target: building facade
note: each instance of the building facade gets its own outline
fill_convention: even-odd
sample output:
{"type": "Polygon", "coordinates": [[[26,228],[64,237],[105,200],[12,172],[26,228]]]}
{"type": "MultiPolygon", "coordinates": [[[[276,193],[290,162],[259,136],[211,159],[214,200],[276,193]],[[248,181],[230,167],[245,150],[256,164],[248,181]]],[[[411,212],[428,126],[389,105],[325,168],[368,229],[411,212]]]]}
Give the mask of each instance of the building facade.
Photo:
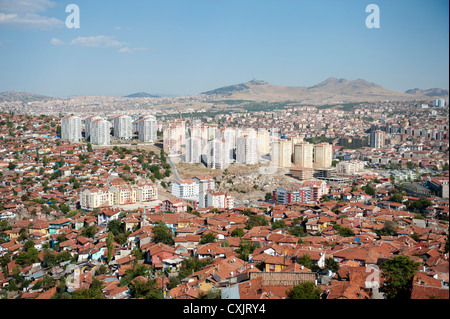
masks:
{"type": "Polygon", "coordinates": [[[309,168],[313,168],[313,159],[314,145],[307,142],[302,142],[294,145],[294,166],[297,167],[309,168]]]}
{"type": "Polygon", "coordinates": [[[77,116],[67,116],[61,119],[61,138],[68,141],[73,142],[80,142],[82,138],[81,118],[77,116]]]}
{"type": "Polygon", "coordinates": [[[138,137],[139,141],[146,143],[152,143],[156,142],[157,138],[157,122],[155,117],[151,115],[147,115],[145,116],[140,118],[138,122],[138,137]]]}
{"type": "Polygon", "coordinates": [[[114,118],[114,137],[118,139],[132,140],[132,120],[131,116],[127,115],[122,115],[114,118]]]}
{"type": "Polygon", "coordinates": [[[90,140],[92,144],[97,145],[110,145],[111,131],[111,123],[108,121],[104,119],[96,119],[90,122],[90,140]]]}
{"type": "Polygon", "coordinates": [[[257,164],[258,162],[257,141],[257,137],[245,135],[236,139],[236,162],[244,164],[257,164]]]}
{"type": "Polygon", "coordinates": [[[332,149],[332,145],[327,143],[320,143],[314,145],[314,160],[313,164],[314,168],[327,168],[332,166],[332,155],[333,157],[332,149]]]}

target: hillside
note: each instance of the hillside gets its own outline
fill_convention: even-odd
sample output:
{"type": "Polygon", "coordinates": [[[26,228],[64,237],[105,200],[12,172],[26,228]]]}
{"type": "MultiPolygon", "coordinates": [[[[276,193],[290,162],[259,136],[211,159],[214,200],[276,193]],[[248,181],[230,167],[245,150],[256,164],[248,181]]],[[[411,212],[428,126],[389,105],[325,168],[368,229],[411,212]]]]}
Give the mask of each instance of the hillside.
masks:
{"type": "Polygon", "coordinates": [[[133,97],[142,98],[146,98],[144,97],[152,98],[156,98],[161,97],[157,95],[153,95],[145,92],[139,92],[137,93],[131,94],[124,97],[131,98],[135,98],[133,97]]]}
{"type": "Polygon", "coordinates": [[[433,88],[425,90],[420,89],[418,88],[414,88],[416,89],[412,89],[405,91],[405,93],[413,95],[423,95],[428,96],[434,98],[448,98],[449,92],[449,91],[444,89],[438,88],[433,88]]]}
{"type": "Polygon", "coordinates": [[[366,102],[384,100],[428,100],[431,96],[419,93],[413,94],[398,92],[386,89],[377,84],[361,79],[354,80],[338,79],[331,77],[311,87],[289,86],[274,85],[264,81],[254,80],[244,83],[222,87],[202,93],[208,95],[215,95],[221,98],[237,100],[274,101],[297,101],[314,104],[340,103],[357,102],[366,102]]]}
{"type": "Polygon", "coordinates": [[[18,91],[8,91],[6,92],[0,92],[0,102],[7,102],[20,101],[25,102],[42,101],[54,99],[53,97],[30,93],[18,91]]]}

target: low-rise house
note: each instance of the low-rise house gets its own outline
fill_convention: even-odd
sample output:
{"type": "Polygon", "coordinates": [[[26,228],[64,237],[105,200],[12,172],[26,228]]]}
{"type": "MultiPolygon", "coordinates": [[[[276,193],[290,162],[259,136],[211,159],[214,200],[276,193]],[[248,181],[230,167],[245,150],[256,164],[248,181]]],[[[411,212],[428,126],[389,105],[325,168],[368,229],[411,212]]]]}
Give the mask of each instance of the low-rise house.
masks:
{"type": "Polygon", "coordinates": [[[112,220],[116,220],[119,218],[120,210],[108,209],[101,209],[103,210],[99,211],[97,216],[98,220],[98,225],[101,226],[105,226],[112,220]]]}
{"type": "Polygon", "coordinates": [[[179,213],[186,212],[187,210],[187,204],[180,199],[170,199],[162,201],[161,210],[164,212],[170,212],[179,213]]]}
{"type": "Polygon", "coordinates": [[[291,259],[285,256],[270,256],[266,258],[265,257],[264,263],[266,272],[281,272],[284,268],[289,266],[293,263],[291,259]]]}
{"type": "Polygon", "coordinates": [[[143,249],[145,253],[145,260],[155,267],[157,269],[163,269],[164,267],[163,261],[166,259],[176,258],[181,256],[176,253],[174,247],[161,243],[157,243],[143,249]]]}
{"type": "Polygon", "coordinates": [[[176,236],[174,242],[175,240],[175,245],[179,245],[189,250],[192,250],[197,247],[198,244],[201,238],[201,236],[200,235],[188,234],[190,235],[180,236],[176,236]]]}
{"type": "Polygon", "coordinates": [[[123,223],[125,224],[125,231],[133,231],[133,229],[139,225],[140,225],[140,220],[134,217],[131,217],[123,219],[123,223]]]}
{"type": "Polygon", "coordinates": [[[49,234],[55,234],[59,232],[63,227],[67,227],[71,224],[71,220],[67,218],[62,218],[49,222],[49,234]]]}
{"type": "Polygon", "coordinates": [[[224,250],[219,244],[215,243],[211,243],[200,246],[197,246],[194,250],[194,255],[198,257],[199,259],[208,258],[225,258],[225,252],[224,250]]]}

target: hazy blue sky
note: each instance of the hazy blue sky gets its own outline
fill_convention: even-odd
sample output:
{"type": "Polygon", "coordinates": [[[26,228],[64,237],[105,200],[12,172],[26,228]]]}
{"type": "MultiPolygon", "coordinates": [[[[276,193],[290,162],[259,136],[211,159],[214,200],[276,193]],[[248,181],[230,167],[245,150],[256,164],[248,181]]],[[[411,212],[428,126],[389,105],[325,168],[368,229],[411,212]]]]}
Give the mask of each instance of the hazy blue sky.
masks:
{"type": "Polygon", "coordinates": [[[379,84],[386,88],[401,91],[416,87],[424,89],[435,87],[449,88],[449,0],[443,0],[256,0],[166,0],[162,1],[72,0],[68,1],[32,0],[0,0],[0,91],[18,90],[54,96],[83,95],[123,95],[141,91],[164,94],[194,94],[224,86],[256,79],[279,85],[308,86],[316,84],[332,76],[352,80],[360,78],[379,84]],[[373,3],[380,7],[380,29],[366,28],[366,6],[373,3]],[[72,3],[80,7],[80,29],[66,28],[66,6],[72,3]]]}

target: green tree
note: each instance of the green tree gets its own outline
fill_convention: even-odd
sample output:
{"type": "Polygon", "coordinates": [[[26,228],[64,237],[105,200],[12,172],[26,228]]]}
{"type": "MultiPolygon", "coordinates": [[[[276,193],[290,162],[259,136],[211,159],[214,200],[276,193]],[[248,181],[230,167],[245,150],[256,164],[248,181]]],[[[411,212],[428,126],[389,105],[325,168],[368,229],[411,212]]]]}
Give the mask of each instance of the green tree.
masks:
{"type": "Polygon", "coordinates": [[[107,258],[108,264],[111,261],[112,257],[112,252],[114,248],[113,241],[114,243],[114,236],[112,232],[110,231],[109,230],[106,241],[108,251],[107,258]]]}
{"type": "MultiPolygon", "coordinates": [[[[182,265],[180,269],[178,278],[181,279],[185,278],[190,275],[194,272],[196,272],[200,270],[213,262],[213,258],[209,258],[199,259],[195,257],[190,257],[183,260],[182,265]]],[[[178,281],[174,281],[175,284],[178,281]]]]}
{"type": "Polygon", "coordinates": [[[309,269],[312,269],[313,266],[313,262],[311,258],[308,254],[305,254],[300,257],[297,258],[296,261],[298,263],[309,269]]]}
{"type": "Polygon", "coordinates": [[[329,257],[325,259],[325,268],[335,273],[340,269],[339,263],[332,258],[333,257],[329,257]]]}
{"type": "Polygon", "coordinates": [[[124,286],[128,286],[133,279],[137,277],[141,276],[145,278],[149,278],[150,272],[149,274],[149,269],[144,264],[136,263],[138,264],[134,264],[132,268],[130,268],[125,271],[125,275],[120,279],[120,281],[119,285],[123,287],[124,286]]]}
{"type": "Polygon", "coordinates": [[[394,193],[390,196],[389,200],[394,202],[401,203],[402,203],[403,199],[403,197],[402,193],[394,193]]]}
{"type": "Polygon", "coordinates": [[[87,226],[82,229],[82,236],[89,238],[94,238],[95,235],[97,231],[97,226],[95,225],[91,225],[93,226],[87,226]]]}
{"type": "Polygon", "coordinates": [[[384,279],[384,284],[380,291],[384,292],[387,299],[410,299],[412,287],[413,278],[420,265],[409,258],[408,256],[401,255],[385,261],[381,265],[382,274],[384,279]]]}
{"type": "Polygon", "coordinates": [[[372,184],[368,184],[364,186],[363,185],[362,190],[367,194],[373,196],[376,194],[376,190],[375,188],[370,185],[372,184]]]}
{"type": "Polygon", "coordinates": [[[125,229],[124,230],[124,225],[119,221],[116,219],[112,219],[114,220],[109,221],[107,225],[107,229],[115,236],[119,235],[120,233],[124,233],[125,229]]]}
{"type": "Polygon", "coordinates": [[[264,215],[252,215],[248,220],[246,225],[246,229],[250,229],[256,226],[268,226],[269,223],[264,215]]]}
{"type": "Polygon", "coordinates": [[[306,227],[304,221],[303,222],[302,218],[294,218],[292,222],[292,227],[287,230],[288,234],[298,237],[303,237],[307,236],[306,227]]]}
{"type": "Polygon", "coordinates": [[[239,254],[238,257],[239,258],[245,261],[248,261],[249,259],[249,255],[253,253],[254,250],[260,247],[260,243],[258,242],[245,241],[241,241],[240,244],[239,249],[234,250],[239,254]]]}
{"type": "Polygon", "coordinates": [[[217,240],[217,238],[215,234],[210,232],[211,233],[204,234],[203,233],[199,242],[199,244],[215,243],[217,240]]]}
{"type": "Polygon", "coordinates": [[[157,243],[161,243],[159,242],[169,245],[173,245],[174,243],[173,233],[171,228],[169,228],[166,224],[162,222],[158,222],[158,224],[153,227],[153,232],[155,236],[154,238],[154,242],[157,243]]]}
{"type": "MultiPolygon", "coordinates": [[[[59,208],[61,211],[62,212],[65,214],[69,213],[70,212],[70,208],[67,204],[63,203],[61,203],[59,207],[59,208]]],[[[45,186],[44,187],[45,189],[45,186]]]]}
{"type": "Polygon", "coordinates": [[[390,177],[389,176],[392,185],[395,185],[395,180],[396,180],[395,176],[391,174],[390,177]]]}
{"type": "Polygon", "coordinates": [[[277,220],[272,223],[271,229],[273,230],[278,229],[282,229],[286,227],[286,223],[282,220],[277,220]]]}
{"type": "Polygon", "coordinates": [[[246,234],[245,233],[243,229],[238,227],[239,228],[235,228],[231,233],[231,236],[234,237],[242,237],[246,234]]]}
{"type": "Polygon", "coordinates": [[[52,267],[56,265],[56,252],[52,250],[46,249],[44,249],[43,252],[43,260],[42,265],[45,267],[52,267]]]}
{"type": "Polygon", "coordinates": [[[297,285],[287,291],[287,295],[288,299],[320,299],[320,298],[322,291],[320,287],[316,286],[314,282],[311,282],[307,281],[309,282],[304,282],[297,285]]]}
{"type": "Polygon", "coordinates": [[[76,290],[72,293],[72,299],[104,299],[102,291],[103,286],[103,282],[96,278],[94,278],[89,288],[83,288],[76,290]]]}
{"type": "Polygon", "coordinates": [[[139,299],[139,298],[146,299],[163,299],[163,294],[162,290],[157,287],[157,283],[156,279],[148,279],[147,281],[138,279],[131,283],[129,287],[131,292],[131,296],[134,298],[139,299]]]}
{"type": "Polygon", "coordinates": [[[345,227],[340,226],[342,225],[336,224],[332,226],[334,227],[333,228],[338,231],[338,234],[343,237],[351,237],[355,235],[355,234],[351,228],[345,227]]]}
{"type": "Polygon", "coordinates": [[[421,199],[414,201],[408,201],[405,203],[409,209],[416,213],[419,213],[423,215],[427,215],[427,213],[426,208],[433,205],[433,203],[428,199],[422,199],[421,197],[421,199]]]}

